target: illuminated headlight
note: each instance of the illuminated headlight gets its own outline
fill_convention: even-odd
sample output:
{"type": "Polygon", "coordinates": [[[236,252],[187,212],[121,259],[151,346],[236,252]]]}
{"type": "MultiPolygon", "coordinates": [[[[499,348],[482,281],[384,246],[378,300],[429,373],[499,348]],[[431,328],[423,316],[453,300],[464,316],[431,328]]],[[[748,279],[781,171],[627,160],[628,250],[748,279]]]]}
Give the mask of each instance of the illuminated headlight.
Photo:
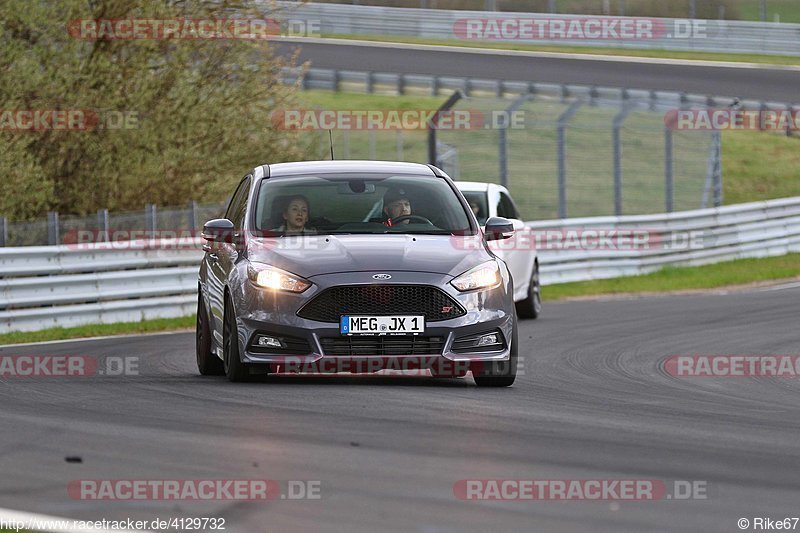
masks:
{"type": "Polygon", "coordinates": [[[301,293],[310,287],[311,283],[301,278],[283,270],[265,264],[253,263],[248,264],[248,276],[252,283],[260,287],[275,290],[279,290],[297,293],[301,293]]]}
{"type": "Polygon", "coordinates": [[[497,263],[494,260],[489,262],[479,265],[455,278],[451,283],[454,287],[460,291],[468,291],[478,289],[492,288],[498,286],[501,281],[501,277],[497,263]]]}

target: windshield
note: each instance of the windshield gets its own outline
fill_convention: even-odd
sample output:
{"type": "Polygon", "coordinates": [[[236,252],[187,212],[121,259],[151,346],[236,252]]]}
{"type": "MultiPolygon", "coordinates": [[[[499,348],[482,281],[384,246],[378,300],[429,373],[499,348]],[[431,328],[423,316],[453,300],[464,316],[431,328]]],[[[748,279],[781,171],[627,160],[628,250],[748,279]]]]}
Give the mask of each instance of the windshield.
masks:
{"type": "Polygon", "coordinates": [[[466,235],[474,233],[467,214],[457,195],[445,180],[438,177],[376,174],[337,174],[333,175],[264,179],[261,183],[256,201],[255,229],[266,236],[333,234],[378,234],[389,233],[466,235]]]}

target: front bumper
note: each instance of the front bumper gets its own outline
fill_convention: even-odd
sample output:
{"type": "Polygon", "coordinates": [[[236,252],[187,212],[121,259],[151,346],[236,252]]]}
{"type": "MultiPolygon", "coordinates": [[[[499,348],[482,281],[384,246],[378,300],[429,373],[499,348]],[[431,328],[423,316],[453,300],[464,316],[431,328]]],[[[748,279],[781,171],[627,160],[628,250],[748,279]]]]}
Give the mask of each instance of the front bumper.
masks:
{"type": "Polygon", "coordinates": [[[259,288],[246,281],[242,290],[235,300],[240,347],[243,362],[251,364],[281,365],[287,368],[296,367],[330,368],[346,371],[350,368],[372,371],[388,365],[394,368],[408,369],[429,366],[432,361],[462,363],[505,361],[509,359],[515,316],[510,280],[507,271],[502,267],[503,283],[494,289],[461,293],[449,284],[451,276],[429,273],[390,272],[392,285],[429,285],[443,290],[466,310],[466,314],[457,318],[427,322],[423,337],[438,337],[442,339],[441,349],[431,353],[421,353],[415,349],[412,354],[398,354],[364,353],[341,355],[326,353],[323,338],[342,339],[338,323],[320,322],[303,318],[297,315],[299,309],[326,288],[341,285],[372,285],[371,273],[348,273],[319,275],[309,279],[315,284],[302,294],[278,293],[259,288]],[[491,351],[453,351],[456,339],[498,331],[502,337],[503,348],[491,351]],[[253,347],[252,341],[259,333],[301,341],[292,345],[291,354],[287,350],[273,351],[264,347],[253,347]]]}

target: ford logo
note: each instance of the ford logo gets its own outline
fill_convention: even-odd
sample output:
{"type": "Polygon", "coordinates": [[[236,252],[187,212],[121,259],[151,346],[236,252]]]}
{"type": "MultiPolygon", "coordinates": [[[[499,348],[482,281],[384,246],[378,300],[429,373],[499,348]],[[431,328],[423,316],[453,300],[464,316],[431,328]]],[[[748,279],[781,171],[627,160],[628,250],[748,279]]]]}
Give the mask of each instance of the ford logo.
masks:
{"type": "Polygon", "coordinates": [[[373,279],[378,280],[387,280],[392,278],[392,276],[388,274],[376,274],[372,276],[373,279]]]}

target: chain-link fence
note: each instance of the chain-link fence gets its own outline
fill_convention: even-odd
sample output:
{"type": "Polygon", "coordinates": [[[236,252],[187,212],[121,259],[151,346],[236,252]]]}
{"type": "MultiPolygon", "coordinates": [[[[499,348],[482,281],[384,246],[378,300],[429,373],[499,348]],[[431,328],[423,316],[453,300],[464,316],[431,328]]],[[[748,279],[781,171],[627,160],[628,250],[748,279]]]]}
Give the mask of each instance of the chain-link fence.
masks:
{"type": "MultiPolygon", "coordinates": [[[[709,105],[708,99],[670,93],[656,93],[533,84],[524,94],[507,95],[504,86],[493,89],[488,82],[441,79],[433,82],[418,77],[395,83],[406,93],[429,82],[443,96],[450,93],[448,87],[470,87],[471,97],[460,98],[452,112],[461,111],[470,119],[482,118],[468,127],[436,130],[436,163],[457,180],[499,183],[508,187],[527,220],[590,216],[658,213],[722,205],[721,145],[719,131],[676,131],[666,125],[665,116],[670,110],[709,105]],[[509,97],[492,96],[499,93],[509,97]]],[[[428,154],[429,133],[424,129],[380,129],[367,131],[333,127],[331,134],[337,159],[375,159],[420,162],[431,160],[428,154]]],[[[329,132],[307,132],[320,138],[317,158],[330,159],[329,132]]],[[[324,87],[322,79],[331,79],[329,73],[318,77],[312,71],[307,82],[309,87],[324,87]]],[[[372,75],[368,85],[374,92],[386,92],[376,81],[383,76],[372,75]]],[[[357,77],[357,73],[339,73],[334,77],[339,84],[357,77]]]]}

